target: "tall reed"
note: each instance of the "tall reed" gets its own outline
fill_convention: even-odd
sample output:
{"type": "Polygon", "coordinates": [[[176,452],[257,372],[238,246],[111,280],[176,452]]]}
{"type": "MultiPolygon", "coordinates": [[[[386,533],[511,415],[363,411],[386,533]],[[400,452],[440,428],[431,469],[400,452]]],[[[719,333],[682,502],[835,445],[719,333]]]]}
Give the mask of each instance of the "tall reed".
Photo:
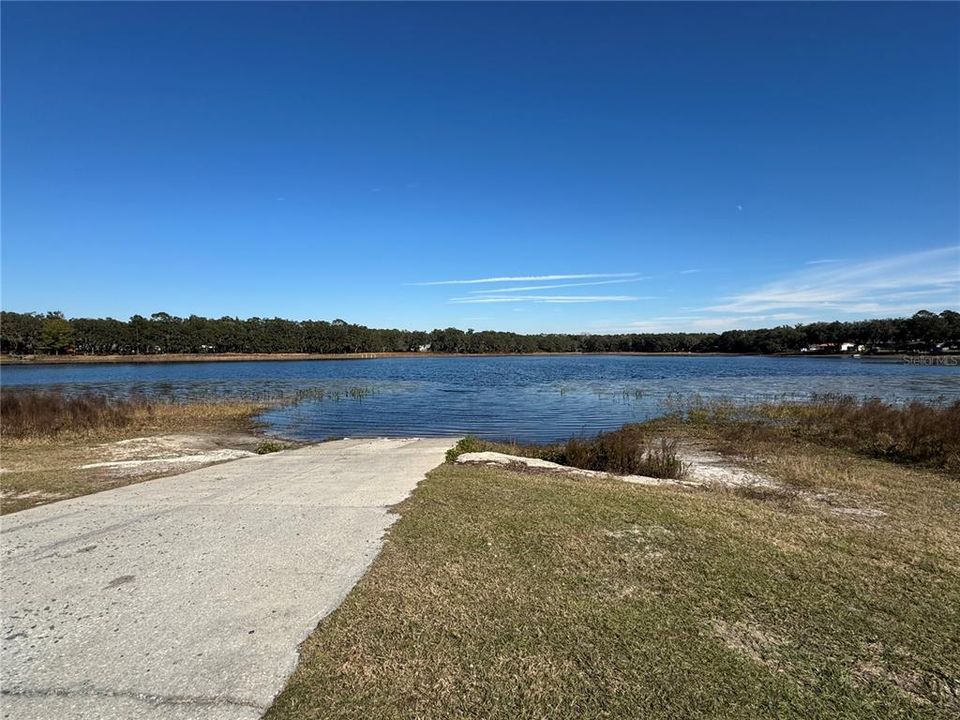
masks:
{"type": "Polygon", "coordinates": [[[83,431],[119,428],[128,425],[137,413],[149,412],[150,404],[143,399],[116,400],[92,393],[69,396],[56,391],[4,390],[0,395],[0,433],[7,438],[24,438],[52,436],[68,431],[83,431]]]}

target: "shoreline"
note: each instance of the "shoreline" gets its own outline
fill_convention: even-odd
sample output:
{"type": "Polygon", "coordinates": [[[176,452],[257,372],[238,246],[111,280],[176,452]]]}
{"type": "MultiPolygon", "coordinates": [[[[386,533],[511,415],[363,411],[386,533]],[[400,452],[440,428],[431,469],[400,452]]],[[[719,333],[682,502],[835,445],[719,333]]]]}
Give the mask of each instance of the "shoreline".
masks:
{"type": "MultiPolygon", "coordinates": [[[[367,360],[401,358],[516,357],[634,356],[643,357],[794,357],[813,359],[855,359],[849,354],[812,355],[797,353],[785,353],[663,352],[643,352],[624,351],[620,352],[552,352],[518,353],[447,353],[423,352],[332,353],[182,353],[160,353],[153,355],[66,355],[13,357],[8,355],[0,355],[0,366],[75,365],[98,364],[158,364],[224,362],[282,362],[305,361],[367,360]]],[[[952,355],[942,356],[892,354],[854,358],[869,362],[904,362],[909,358],[957,357],[952,355]]]]}
{"type": "Polygon", "coordinates": [[[0,356],[0,366],[99,364],[128,364],[218,362],[279,362],[302,361],[365,360],[401,358],[511,357],[533,357],[618,356],[669,356],[673,357],[724,356],[765,356],[761,354],[712,352],[708,353],[674,352],[653,353],[649,352],[604,352],[582,353],[568,352],[502,353],[457,353],[411,352],[339,353],[224,353],[220,354],[160,353],[153,355],[73,355],[51,356],[26,356],[17,358],[6,355],[0,356]]]}

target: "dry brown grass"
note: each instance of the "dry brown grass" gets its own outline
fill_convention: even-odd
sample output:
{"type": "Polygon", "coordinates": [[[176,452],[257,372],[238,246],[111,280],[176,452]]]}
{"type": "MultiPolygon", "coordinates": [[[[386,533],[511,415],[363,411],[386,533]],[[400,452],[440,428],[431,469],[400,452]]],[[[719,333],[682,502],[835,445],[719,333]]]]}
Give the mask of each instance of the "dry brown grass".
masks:
{"type": "Polygon", "coordinates": [[[40,440],[53,437],[112,435],[119,431],[161,429],[171,431],[181,428],[244,425],[253,414],[265,408],[263,404],[250,402],[182,403],[155,401],[142,397],[115,399],[91,393],[72,396],[57,392],[26,390],[5,391],[0,394],[0,431],[4,442],[40,440]]]}
{"type": "MultiPolygon", "coordinates": [[[[403,515],[369,574],[303,646],[301,664],[267,716],[271,720],[350,717],[625,718],[955,718],[960,712],[960,532],[960,486],[948,471],[874,457],[864,445],[796,429],[797,410],[763,416],[737,409],[683,421],[668,417],[642,426],[650,436],[672,436],[714,447],[777,480],[780,487],[716,488],[697,491],[449,464],[435,471],[400,508],[403,515]],[[836,512],[870,507],[886,514],[836,512]]],[[[538,449],[503,445],[491,449],[525,455],[538,449]]]]}
{"type": "Polygon", "coordinates": [[[2,393],[3,425],[0,437],[0,513],[4,514],[51,502],[159,477],[178,471],[175,467],[126,474],[101,468],[84,468],[80,466],[111,459],[108,448],[111,443],[136,437],[176,434],[211,436],[217,445],[255,450],[261,440],[253,435],[256,414],[265,408],[262,404],[247,402],[189,403],[151,402],[144,400],[110,401],[92,395],[73,399],[46,393],[24,394],[2,393]],[[9,402],[14,396],[18,402],[9,402]]]}
{"type": "Polygon", "coordinates": [[[104,396],[88,393],[77,396],[68,396],[58,392],[26,390],[8,390],[0,393],[0,427],[5,437],[20,439],[24,438],[54,436],[62,433],[122,427],[129,423],[137,408],[145,406],[145,401],[114,401],[104,396]]]}
{"type": "Polygon", "coordinates": [[[801,440],[827,447],[847,450],[870,457],[910,465],[919,465],[960,474],[960,402],[937,404],[914,402],[904,405],[891,405],[878,400],[861,401],[843,396],[824,396],[807,403],[770,403],[746,407],[740,407],[721,402],[697,403],[686,411],[695,425],[708,426],[731,451],[746,454],[755,443],[767,447],[771,442],[801,440]]]}
{"type": "Polygon", "coordinates": [[[486,441],[473,437],[464,438],[448,454],[448,460],[453,460],[462,453],[490,450],[515,455],[538,458],[572,467],[621,475],[640,475],[657,478],[678,479],[684,475],[685,469],[679,455],[677,440],[651,434],[646,426],[633,424],[625,426],[619,430],[603,433],[591,438],[572,438],[565,443],[539,445],[533,444],[502,443],[486,441]]]}
{"type": "MultiPolygon", "coordinates": [[[[300,666],[266,717],[272,720],[323,718],[723,718],[843,719],[878,718],[955,718],[960,711],[960,622],[960,538],[956,526],[960,486],[943,472],[911,468],[787,437],[752,441],[756,461],[779,478],[797,483],[805,492],[639,487],[625,483],[448,464],[433,472],[400,507],[401,517],[369,574],[303,646],[300,666]],[[814,492],[873,502],[889,512],[884,518],[835,514],[831,504],[800,500],[814,492]]],[[[716,428],[660,422],[655,428],[716,439],[716,428]]]]}

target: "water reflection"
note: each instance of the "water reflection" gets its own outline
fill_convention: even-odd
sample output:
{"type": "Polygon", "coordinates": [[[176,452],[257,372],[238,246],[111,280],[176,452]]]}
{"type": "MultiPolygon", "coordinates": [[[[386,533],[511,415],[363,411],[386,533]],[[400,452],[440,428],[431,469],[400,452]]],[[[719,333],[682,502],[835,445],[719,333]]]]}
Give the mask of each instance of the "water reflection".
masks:
{"type": "Polygon", "coordinates": [[[698,395],[708,398],[725,397],[739,402],[782,399],[797,400],[828,393],[880,398],[895,402],[960,398],[960,371],[957,367],[880,364],[841,359],[726,357],[539,356],[529,357],[395,358],[369,361],[200,363],[9,367],[0,370],[2,385],[57,388],[70,393],[91,390],[121,397],[134,393],[174,400],[238,398],[286,403],[262,417],[273,432],[305,439],[351,436],[401,435],[418,436],[473,434],[497,439],[554,440],[580,433],[588,434],[662,414],[672,398],[698,395]]]}

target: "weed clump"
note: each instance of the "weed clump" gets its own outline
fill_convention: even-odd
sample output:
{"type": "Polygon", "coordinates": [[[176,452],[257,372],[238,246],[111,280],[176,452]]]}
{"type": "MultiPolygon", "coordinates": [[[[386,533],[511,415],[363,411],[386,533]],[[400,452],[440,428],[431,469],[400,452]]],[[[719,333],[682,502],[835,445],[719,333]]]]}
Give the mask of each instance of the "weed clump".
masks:
{"type": "Polygon", "coordinates": [[[662,438],[652,441],[638,426],[628,425],[616,431],[602,434],[590,439],[571,438],[563,448],[563,464],[579,468],[625,475],[641,475],[658,478],[679,479],[684,474],[684,467],[678,453],[678,442],[674,439],[662,438]]]}
{"type": "Polygon", "coordinates": [[[265,440],[260,443],[256,449],[256,453],[259,455],[269,454],[281,451],[287,448],[287,444],[273,440],[265,440]]]}
{"type": "Polygon", "coordinates": [[[494,451],[508,454],[541,459],[577,468],[623,475],[639,475],[667,479],[680,479],[684,474],[685,468],[678,451],[678,443],[675,439],[663,438],[653,439],[640,425],[627,425],[619,430],[603,433],[591,438],[571,438],[566,443],[538,444],[496,443],[469,436],[463,439],[447,453],[447,462],[454,462],[459,455],[470,452],[494,451]]]}

